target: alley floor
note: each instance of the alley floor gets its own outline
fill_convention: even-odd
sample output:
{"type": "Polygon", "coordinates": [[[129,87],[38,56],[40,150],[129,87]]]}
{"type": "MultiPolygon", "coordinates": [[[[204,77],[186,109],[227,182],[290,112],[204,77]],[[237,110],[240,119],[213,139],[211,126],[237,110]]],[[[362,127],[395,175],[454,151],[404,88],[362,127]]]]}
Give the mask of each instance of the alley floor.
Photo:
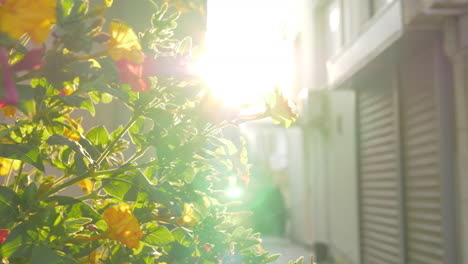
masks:
{"type": "Polygon", "coordinates": [[[276,261],[272,263],[277,264],[285,264],[289,261],[298,259],[300,256],[304,256],[305,260],[304,264],[309,264],[310,259],[312,255],[312,251],[304,247],[293,242],[286,238],[276,237],[264,237],[263,240],[263,248],[267,251],[271,253],[280,253],[281,257],[276,261]]]}

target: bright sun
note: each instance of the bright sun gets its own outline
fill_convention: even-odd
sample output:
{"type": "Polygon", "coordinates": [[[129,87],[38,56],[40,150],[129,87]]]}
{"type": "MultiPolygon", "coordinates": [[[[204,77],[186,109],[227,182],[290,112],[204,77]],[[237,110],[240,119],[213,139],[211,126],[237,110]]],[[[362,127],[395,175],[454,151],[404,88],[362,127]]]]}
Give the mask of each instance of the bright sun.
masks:
{"type": "Polygon", "coordinates": [[[208,25],[206,41],[207,50],[200,64],[200,71],[214,95],[222,100],[228,106],[239,106],[245,104],[254,104],[261,101],[263,93],[271,90],[276,86],[280,87],[287,96],[291,88],[293,71],[293,43],[287,36],[288,17],[290,13],[284,1],[274,0],[214,0],[208,2],[208,25]]]}

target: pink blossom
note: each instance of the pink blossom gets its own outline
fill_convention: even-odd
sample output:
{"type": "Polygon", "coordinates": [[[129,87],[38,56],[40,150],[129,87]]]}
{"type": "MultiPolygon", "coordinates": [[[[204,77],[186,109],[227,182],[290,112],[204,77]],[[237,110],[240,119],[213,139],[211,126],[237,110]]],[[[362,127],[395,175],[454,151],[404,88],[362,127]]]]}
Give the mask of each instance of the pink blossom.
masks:
{"type": "Polygon", "coordinates": [[[0,108],[6,105],[17,105],[19,101],[19,96],[15,84],[11,75],[8,63],[8,57],[6,49],[0,47],[0,69],[1,79],[4,82],[0,85],[4,88],[4,98],[0,99],[0,108]]]}
{"type": "Polygon", "coordinates": [[[34,70],[38,70],[42,65],[43,63],[42,56],[43,58],[45,52],[45,48],[44,47],[42,48],[34,49],[27,52],[21,61],[20,61],[12,66],[11,69],[13,71],[34,70]]]}

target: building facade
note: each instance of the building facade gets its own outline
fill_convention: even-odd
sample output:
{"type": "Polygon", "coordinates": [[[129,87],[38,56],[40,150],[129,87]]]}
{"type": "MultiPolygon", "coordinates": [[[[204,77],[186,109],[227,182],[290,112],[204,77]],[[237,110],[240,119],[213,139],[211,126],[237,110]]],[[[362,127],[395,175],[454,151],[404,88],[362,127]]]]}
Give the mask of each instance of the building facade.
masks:
{"type": "Polygon", "coordinates": [[[295,240],[326,250],[332,263],[374,264],[379,263],[468,264],[468,77],[468,0],[319,0],[304,2],[302,27],[298,30],[296,45],[299,60],[295,88],[300,104],[301,120],[295,128],[286,132],[285,138],[288,142],[289,192],[291,205],[305,209],[291,212],[290,234],[295,240]]]}

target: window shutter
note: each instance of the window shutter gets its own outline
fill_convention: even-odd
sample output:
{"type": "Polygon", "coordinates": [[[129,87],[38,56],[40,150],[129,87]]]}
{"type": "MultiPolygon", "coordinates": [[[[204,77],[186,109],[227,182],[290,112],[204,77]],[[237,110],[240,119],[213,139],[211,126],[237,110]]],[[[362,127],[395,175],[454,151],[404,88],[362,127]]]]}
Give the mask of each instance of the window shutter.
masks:
{"type": "Polygon", "coordinates": [[[398,152],[398,134],[397,117],[395,111],[394,91],[391,87],[391,82],[376,82],[376,86],[358,90],[358,138],[360,190],[361,251],[363,264],[396,263],[401,264],[401,231],[400,180],[398,152]]]}
{"type": "Polygon", "coordinates": [[[445,115],[443,111],[448,111],[448,108],[441,108],[444,103],[443,94],[448,94],[451,87],[438,81],[443,72],[439,71],[444,67],[441,60],[436,61],[438,53],[432,47],[412,58],[402,65],[401,72],[401,130],[403,147],[403,167],[405,190],[405,219],[407,246],[407,264],[428,263],[426,264],[455,263],[455,248],[451,237],[454,231],[454,213],[449,207],[453,206],[452,192],[447,190],[451,189],[450,183],[453,176],[450,170],[446,170],[447,162],[451,162],[449,155],[445,155],[446,142],[441,142],[443,132],[451,129],[441,117],[445,115]]]}

